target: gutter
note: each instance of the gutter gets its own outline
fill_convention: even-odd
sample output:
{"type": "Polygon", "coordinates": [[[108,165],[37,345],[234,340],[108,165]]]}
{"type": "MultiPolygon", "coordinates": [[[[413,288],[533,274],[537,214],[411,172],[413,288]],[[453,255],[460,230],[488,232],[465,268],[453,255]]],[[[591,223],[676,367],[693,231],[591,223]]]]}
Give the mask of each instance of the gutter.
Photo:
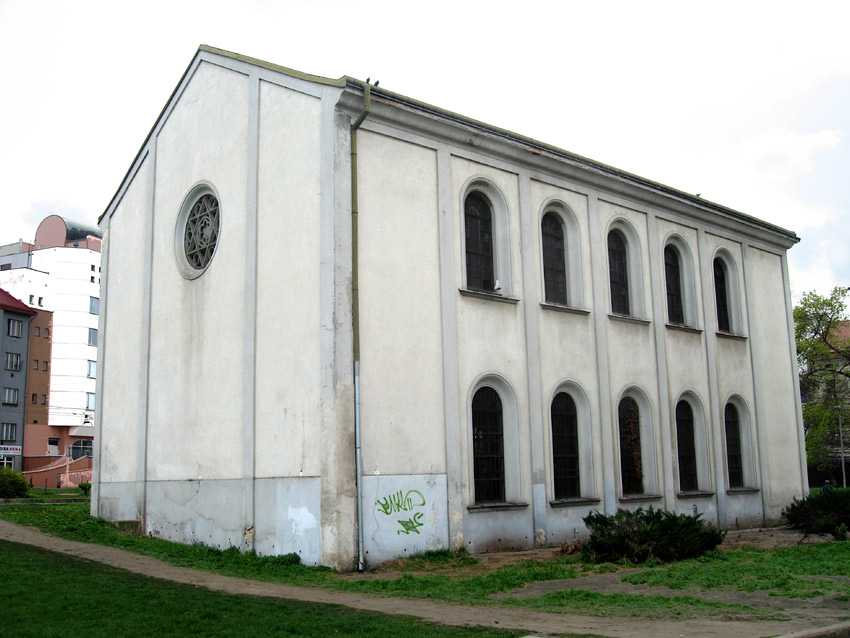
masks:
{"type": "Polygon", "coordinates": [[[350,128],[351,168],[351,202],[352,248],[352,317],[354,384],[355,401],[354,405],[355,425],[355,473],[358,543],[358,571],[362,572],[365,568],[363,526],[362,487],[360,388],[359,277],[359,259],[358,226],[359,220],[358,189],[357,140],[357,131],[369,114],[371,106],[371,86],[367,83],[363,83],[364,101],[364,108],[350,128]]]}

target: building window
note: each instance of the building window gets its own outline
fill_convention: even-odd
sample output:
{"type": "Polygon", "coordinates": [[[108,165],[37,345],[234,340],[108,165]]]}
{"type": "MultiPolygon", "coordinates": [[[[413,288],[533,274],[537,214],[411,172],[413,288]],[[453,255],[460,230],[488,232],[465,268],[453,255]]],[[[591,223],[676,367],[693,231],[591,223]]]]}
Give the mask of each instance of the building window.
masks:
{"type": "Polygon", "coordinates": [[[48,369],[48,361],[44,360],[43,362],[42,360],[42,369],[43,371],[47,371],[48,369]]]}
{"type": "Polygon", "coordinates": [[[44,338],[49,338],[49,330],[50,329],[46,328],[44,330],[44,338]]]}
{"type": "Polygon", "coordinates": [[[611,305],[612,312],[616,314],[629,315],[630,310],[627,243],[622,231],[616,229],[609,231],[608,240],[608,250],[611,305]]]}
{"type": "Polygon", "coordinates": [[[735,406],[731,403],[727,403],[724,414],[728,475],[729,485],[730,488],[740,488],[744,487],[744,475],[741,432],[738,412],[735,406]]]}
{"type": "Polygon", "coordinates": [[[684,325],[685,321],[682,294],[681,269],[679,253],[677,249],[673,246],[668,244],[664,250],[664,258],[667,302],[668,320],[671,324],[684,325]]]}
{"type": "Polygon", "coordinates": [[[98,346],[98,330],[94,328],[89,328],[88,341],[88,345],[96,347],[98,346]]]}
{"type": "Polygon", "coordinates": [[[38,300],[38,306],[43,306],[43,297],[39,297],[38,300]]]}
{"type": "Polygon", "coordinates": [[[87,393],[87,397],[86,408],[88,410],[95,410],[95,394],[93,393],[87,393]]]}
{"type": "Polygon", "coordinates": [[[16,423],[2,423],[0,426],[0,440],[9,441],[14,441],[16,437],[16,423]]]}
{"type": "Polygon", "coordinates": [[[504,436],[502,403],[497,391],[493,387],[485,386],[477,390],[472,401],[472,428],[473,442],[474,486],[475,500],[476,504],[505,502],[504,436]]]}
{"type": "Polygon", "coordinates": [[[543,254],[545,302],[566,305],[568,298],[564,228],[558,215],[553,212],[549,212],[544,215],[541,223],[543,254]]]}
{"type": "MultiPolygon", "coordinates": [[[[0,457],[0,467],[10,467],[10,468],[14,466],[14,457],[8,456],[0,457]]],[[[0,266],[0,270],[8,270],[9,268],[7,263],[2,266],[0,266]]]]}
{"type": "Polygon", "coordinates": [[[37,404],[37,393],[36,395],[35,393],[31,395],[31,403],[33,404],[37,404]]]}
{"type": "Polygon", "coordinates": [[[29,295],[29,304],[34,304],[34,295],[29,295]]]}
{"type": "Polygon", "coordinates": [[[34,336],[40,336],[40,328],[37,326],[35,326],[34,329],[34,336]]]}
{"type": "Polygon", "coordinates": [[[33,362],[33,367],[32,365],[33,370],[37,370],[38,368],[38,363],[39,363],[37,359],[34,359],[33,362]]]}
{"type": "Polygon", "coordinates": [[[48,452],[47,450],[48,455],[59,455],[59,438],[48,438],[48,452]]]}
{"type": "Polygon", "coordinates": [[[96,277],[92,276],[90,278],[91,283],[95,283],[95,278],[96,277]]]}
{"type": "Polygon", "coordinates": [[[718,330],[722,332],[731,332],[730,327],[730,320],[728,303],[727,270],[726,266],[723,260],[718,257],[714,261],[714,276],[716,307],[717,321],[718,330]]]}
{"type": "Polygon", "coordinates": [[[680,492],[694,492],[699,490],[695,438],[694,414],[690,404],[683,400],[676,405],[676,429],[680,492]]]}
{"type": "Polygon", "coordinates": [[[96,378],[96,373],[97,365],[96,361],[89,360],[87,368],[87,378],[96,378]]]}
{"type": "Polygon", "coordinates": [[[618,409],[618,416],[622,489],[624,495],[644,494],[643,471],[641,449],[640,411],[637,402],[631,396],[626,396],[620,402],[618,409]]]}
{"type": "Polygon", "coordinates": [[[42,405],[46,405],[47,401],[47,396],[44,394],[42,394],[41,397],[41,403],[42,405]]]}
{"type": "Polygon", "coordinates": [[[97,315],[99,314],[99,298],[95,297],[90,297],[90,308],[89,312],[92,314],[97,315]]]}
{"type": "Polygon", "coordinates": [[[22,328],[24,323],[20,320],[9,318],[7,321],[7,335],[11,337],[15,337],[20,338],[23,332],[22,328]]]}
{"type": "Polygon", "coordinates": [[[18,405],[18,389],[5,387],[3,390],[3,405],[18,405]]]}
{"type": "Polygon", "coordinates": [[[92,440],[77,440],[69,448],[69,452],[72,459],[75,460],[84,457],[89,457],[93,456],[92,451],[92,440]]]}
{"type": "Polygon", "coordinates": [[[482,193],[475,191],[466,196],[465,207],[465,229],[467,288],[471,289],[492,292],[495,287],[494,263],[493,226],[492,207],[487,197],[482,193]]]}
{"type": "Polygon", "coordinates": [[[21,368],[21,359],[20,354],[7,352],[5,355],[5,369],[12,371],[19,371],[21,368]]]}
{"type": "Polygon", "coordinates": [[[185,278],[193,279],[201,275],[211,263],[218,243],[220,231],[220,208],[218,199],[209,185],[201,184],[192,189],[186,197],[179,213],[175,238],[175,248],[181,273],[185,278]]]}
{"type": "Polygon", "coordinates": [[[551,406],[552,447],[554,486],[554,496],[556,500],[580,497],[581,492],[579,453],[578,419],[576,403],[567,392],[560,392],[555,396],[551,406]]]}
{"type": "Polygon", "coordinates": [[[91,265],[91,272],[95,272],[96,268],[96,266],[95,265],[91,265]]]}

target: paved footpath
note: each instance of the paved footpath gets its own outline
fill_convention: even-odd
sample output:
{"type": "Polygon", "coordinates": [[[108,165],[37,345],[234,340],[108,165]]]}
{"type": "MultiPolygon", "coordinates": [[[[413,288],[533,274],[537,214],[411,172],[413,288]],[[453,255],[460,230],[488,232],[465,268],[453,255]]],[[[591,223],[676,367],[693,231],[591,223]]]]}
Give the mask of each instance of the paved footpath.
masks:
{"type": "Polygon", "coordinates": [[[390,614],[403,614],[442,624],[468,626],[472,625],[526,631],[531,635],[542,636],[571,633],[619,637],[650,636],[660,638],[756,638],[785,635],[797,638],[836,638],[850,635],[850,623],[812,630],[811,623],[803,620],[777,621],[726,621],[708,618],[681,620],[649,620],[601,617],[548,613],[525,609],[463,606],[424,600],[393,598],[306,588],[235,578],[167,564],[157,559],[114,548],[65,540],[45,535],[33,528],[15,525],[0,519],[0,539],[34,546],[99,562],[147,576],[204,587],[214,591],[289,599],[338,605],[390,614]]]}

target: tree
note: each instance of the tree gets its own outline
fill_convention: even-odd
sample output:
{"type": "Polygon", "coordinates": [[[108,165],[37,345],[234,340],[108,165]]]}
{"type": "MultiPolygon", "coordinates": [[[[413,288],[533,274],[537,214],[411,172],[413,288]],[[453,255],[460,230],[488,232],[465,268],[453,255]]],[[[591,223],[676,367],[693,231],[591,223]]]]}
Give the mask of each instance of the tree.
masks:
{"type": "Polygon", "coordinates": [[[838,416],[840,412],[844,424],[850,424],[846,406],[850,405],[850,323],[847,319],[846,298],[849,289],[842,287],[835,287],[829,296],[822,296],[814,292],[807,292],[793,311],[801,392],[804,400],[803,415],[808,465],[824,469],[832,465],[839,442],[838,416]]]}

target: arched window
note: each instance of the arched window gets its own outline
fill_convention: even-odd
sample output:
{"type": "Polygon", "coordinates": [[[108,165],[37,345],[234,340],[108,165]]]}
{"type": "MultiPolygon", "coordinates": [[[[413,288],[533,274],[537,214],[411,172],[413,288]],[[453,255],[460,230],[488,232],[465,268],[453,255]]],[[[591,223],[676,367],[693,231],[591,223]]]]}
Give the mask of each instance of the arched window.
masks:
{"type": "Polygon", "coordinates": [[[638,404],[632,397],[626,396],[620,402],[618,409],[618,416],[622,489],[624,495],[644,493],[642,458],[641,451],[641,438],[640,415],[638,404]]]}
{"type": "Polygon", "coordinates": [[[498,393],[493,387],[483,386],[475,392],[472,402],[473,468],[474,478],[474,494],[476,504],[505,502],[505,476],[503,420],[502,403],[498,393]]]}
{"type": "Polygon", "coordinates": [[[577,408],[574,400],[567,392],[559,392],[552,401],[551,410],[552,447],[554,485],[554,495],[556,500],[581,497],[577,408]]]}
{"type": "Polygon", "coordinates": [[[670,324],[685,325],[685,320],[682,289],[681,261],[678,249],[669,243],[664,249],[664,258],[667,304],[668,320],[670,324]]]}
{"type": "Polygon", "coordinates": [[[484,194],[478,191],[473,191],[465,199],[465,228],[467,287],[472,290],[492,292],[495,286],[494,265],[493,222],[492,207],[490,202],[484,194]]]}
{"type": "Polygon", "coordinates": [[[717,321],[718,330],[722,332],[731,332],[729,301],[729,287],[727,267],[724,261],[720,257],[716,257],[713,263],[717,321]]]}
{"type": "Polygon", "coordinates": [[[622,232],[616,228],[608,233],[608,250],[611,305],[612,313],[626,315],[630,315],[628,264],[627,242],[622,232]]]}
{"type": "Polygon", "coordinates": [[[564,229],[559,217],[556,213],[550,212],[544,215],[541,225],[543,250],[545,301],[551,303],[567,305],[567,280],[564,229]]]}
{"type": "Polygon", "coordinates": [[[694,492],[699,490],[695,436],[694,417],[691,405],[687,401],[681,400],[676,407],[676,427],[680,492],[694,492]]]}
{"type": "Polygon", "coordinates": [[[732,403],[727,403],[724,413],[728,477],[729,488],[740,488],[744,487],[744,468],[742,448],[742,441],[739,416],[737,409],[732,403]]]}

